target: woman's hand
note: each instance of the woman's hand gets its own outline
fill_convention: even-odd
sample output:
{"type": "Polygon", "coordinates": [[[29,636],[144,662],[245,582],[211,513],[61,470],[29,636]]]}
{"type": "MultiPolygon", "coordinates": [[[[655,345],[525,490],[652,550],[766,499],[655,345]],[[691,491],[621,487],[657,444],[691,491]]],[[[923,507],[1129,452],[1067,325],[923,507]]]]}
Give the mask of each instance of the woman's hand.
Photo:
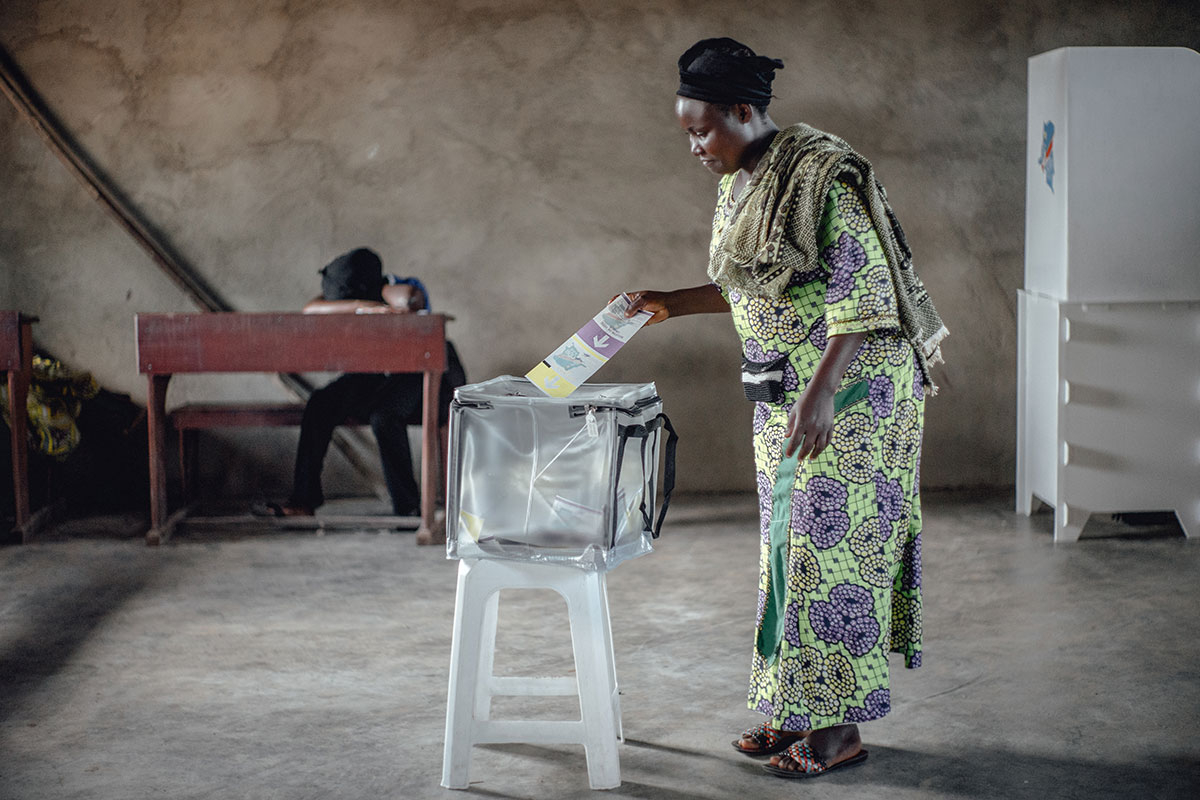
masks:
{"type": "Polygon", "coordinates": [[[801,395],[789,412],[785,434],[788,438],[783,454],[788,458],[799,449],[799,459],[809,458],[816,459],[829,443],[834,421],[834,393],[810,385],[801,395]]]}
{"type": "Polygon", "coordinates": [[[632,317],[640,311],[647,311],[653,314],[645,325],[652,325],[663,321],[671,316],[669,304],[672,293],[652,290],[640,290],[626,293],[632,302],[626,312],[626,317],[632,317]]]}
{"type": "Polygon", "coordinates": [[[650,311],[652,315],[646,324],[655,324],[669,318],[701,313],[728,313],[730,307],[718,288],[710,283],[697,287],[667,291],[640,290],[626,293],[632,302],[626,313],[626,317],[632,317],[639,311],[650,311]]]}
{"type": "Polygon", "coordinates": [[[789,457],[799,449],[799,458],[816,458],[829,443],[834,422],[834,397],[848,366],[853,360],[866,338],[866,332],[830,335],[825,350],[807,386],[789,412],[785,434],[788,438],[783,455],[789,457]]]}

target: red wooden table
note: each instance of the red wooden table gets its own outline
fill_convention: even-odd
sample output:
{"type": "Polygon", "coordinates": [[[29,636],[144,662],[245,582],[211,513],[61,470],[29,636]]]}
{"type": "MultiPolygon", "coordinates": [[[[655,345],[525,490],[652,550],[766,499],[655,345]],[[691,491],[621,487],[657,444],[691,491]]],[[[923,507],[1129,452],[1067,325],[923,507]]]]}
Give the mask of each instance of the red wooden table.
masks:
{"type": "Polygon", "coordinates": [[[29,499],[26,402],[32,370],[32,340],[31,327],[36,318],[24,315],[16,311],[0,311],[0,369],[6,372],[10,414],[10,431],[15,515],[16,527],[22,531],[23,542],[25,537],[25,525],[31,517],[29,499]]]}
{"type": "Polygon", "coordinates": [[[178,373],[303,372],[424,373],[421,474],[421,528],[418,540],[436,539],[434,513],[438,450],[437,400],[441,377],[446,367],[445,314],[325,314],[210,312],[206,313],[138,314],[135,320],[139,371],[147,375],[151,513],[147,544],[158,544],[168,531],[166,393],[171,376],[178,373]]]}

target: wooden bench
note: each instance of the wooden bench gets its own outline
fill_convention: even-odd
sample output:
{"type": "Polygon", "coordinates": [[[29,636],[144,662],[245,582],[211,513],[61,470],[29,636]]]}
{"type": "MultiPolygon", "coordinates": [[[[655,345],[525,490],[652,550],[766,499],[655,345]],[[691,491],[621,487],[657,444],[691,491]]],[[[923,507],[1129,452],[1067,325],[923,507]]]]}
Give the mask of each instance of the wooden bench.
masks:
{"type": "Polygon", "coordinates": [[[148,380],[147,404],[149,436],[151,523],[146,543],[159,544],[173,528],[167,497],[167,430],[171,423],[180,431],[214,427],[256,425],[299,425],[302,404],[200,404],[182,407],[167,415],[166,394],[171,376],[178,373],[303,372],[418,372],[424,374],[421,467],[421,524],[417,541],[434,542],[442,537],[434,518],[438,453],[437,399],[442,374],[446,367],[445,314],[330,314],[213,312],[209,313],[137,314],[135,321],[139,370],[148,380]]]}
{"type": "Polygon", "coordinates": [[[14,503],[16,528],[21,531],[22,543],[28,539],[27,525],[31,517],[28,474],[27,425],[26,402],[32,374],[32,323],[38,319],[13,311],[0,311],[0,368],[6,373],[9,410],[14,503]]]}
{"type": "MultiPolygon", "coordinates": [[[[193,495],[192,477],[197,473],[195,434],[201,430],[237,427],[297,427],[301,425],[305,407],[304,403],[191,403],[176,407],[168,413],[168,427],[178,433],[179,470],[183,485],[184,503],[193,495]]],[[[367,426],[369,420],[351,418],[344,422],[344,426],[367,426]]],[[[439,452],[444,463],[445,445],[440,441],[439,452]]],[[[445,439],[445,429],[439,429],[439,439],[445,439]]],[[[441,473],[439,483],[444,483],[445,476],[441,473]]]]}

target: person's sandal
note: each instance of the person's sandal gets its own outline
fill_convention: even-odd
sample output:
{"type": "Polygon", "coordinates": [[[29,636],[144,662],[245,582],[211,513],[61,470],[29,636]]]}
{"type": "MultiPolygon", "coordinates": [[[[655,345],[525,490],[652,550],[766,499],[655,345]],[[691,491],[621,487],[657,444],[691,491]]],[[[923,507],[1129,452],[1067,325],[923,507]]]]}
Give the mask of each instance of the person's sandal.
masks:
{"type": "Polygon", "coordinates": [[[281,518],[297,516],[313,516],[313,512],[309,509],[289,506],[275,502],[256,502],[251,505],[250,511],[253,516],[281,518]]]}
{"type": "Polygon", "coordinates": [[[743,733],[740,739],[732,742],[734,749],[748,756],[759,756],[775,754],[785,749],[793,743],[807,735],[807,732],[780,731],[772,728],[764,723],[749,729],[743,733]],[[745,748],[740,743],[746,739],[750,739],[757,746],[752,749],[745,748]]]}
{"type": "Polygon", "coordinates": [[[764,770],[778,777],[789,779],[802,779],[816,777],[841,768],[854,766],[864,763],[868,756],[868,751],[862,750],[850,757],[830,765],[817,758],[808,742],[797,742],[786,747],[783,756],[791,759],[798,764],[799,769],[792,769],[767,763],[763,765],[764,770]]]}

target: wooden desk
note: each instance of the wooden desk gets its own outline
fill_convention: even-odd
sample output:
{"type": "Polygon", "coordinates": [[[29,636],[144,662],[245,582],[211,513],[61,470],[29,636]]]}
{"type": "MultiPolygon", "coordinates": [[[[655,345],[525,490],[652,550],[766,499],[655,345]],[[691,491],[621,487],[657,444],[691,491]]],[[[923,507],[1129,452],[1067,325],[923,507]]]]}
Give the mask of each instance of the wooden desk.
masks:
{"type": "Polygon", "coordinates": [[[151,524],[146,543],[157,545],[168,531],[166,394],[171,375],[179,373],[281,372],[420,372],[424,374],[420,539],[434,538],[435,466],[438,460],[438,394],[441,377],[446,367],[445,314],[331,314],[211,312],[207,313],[138,314],[135,321],[139,370],[148,378],[147,404],[149,437],[151,524]]]}
{"type": "Polygon", "coordinates": [[[16,527],[22,531],[22,542],[26,539],[27,533],[25,527],[31,516],[28,476],[27,425],[26,403],[32,372],[32,340],[31,327],[36,318],[24,315],[16,311],[0,311],[0,368],[6,372],[10,414],[10,429],[14,500],[16,527]]]}

